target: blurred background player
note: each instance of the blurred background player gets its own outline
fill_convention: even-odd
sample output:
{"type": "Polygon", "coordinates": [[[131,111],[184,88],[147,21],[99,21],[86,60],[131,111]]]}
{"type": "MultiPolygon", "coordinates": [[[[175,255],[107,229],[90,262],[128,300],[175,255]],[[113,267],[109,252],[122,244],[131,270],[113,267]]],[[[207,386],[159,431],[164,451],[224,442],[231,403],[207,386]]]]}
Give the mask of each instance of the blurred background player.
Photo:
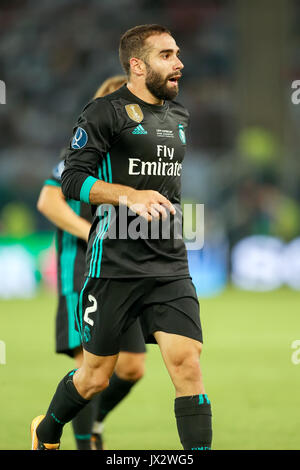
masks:
{"type": "MultiPolygon", "coordinates": [[[[64,166],[63,155],[62,151],[62,159],[54,169],[50,178],[46,180],[40,194],[37,205],[39,211],[49,219],[57,228],[57,275],[58,303],[56,319],[56,352],[65,354],[74,358],[76,369],[81,366],[83,356],[80,335],[75,326],[75,311],[84,274],[86,248],[92,220],[90,205],[70,199],[66,200],[61,190],[61,176],[64,166]]],[[[72,424],[78,450],[99,450],[103,448],[102,435],[103,426],[102,422],[107,415],[128,393],[134,384],[143,376],[145,347],[139,323],[137,321],[123,336],[122,349],[113,375],[110,381],[110,386],[98,396],[72,420],[72,424]]],[[[95,94],[94,99],[113,92],[126,83],[126,77],[122,75],[117,75],[105,80],[95,94]]]]}

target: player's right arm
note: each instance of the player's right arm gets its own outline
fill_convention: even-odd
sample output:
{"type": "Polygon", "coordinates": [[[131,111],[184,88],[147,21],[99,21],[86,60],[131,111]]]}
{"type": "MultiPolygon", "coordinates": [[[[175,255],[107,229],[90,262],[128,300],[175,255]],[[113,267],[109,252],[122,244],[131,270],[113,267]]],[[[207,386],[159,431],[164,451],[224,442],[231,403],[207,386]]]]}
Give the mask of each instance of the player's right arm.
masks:
{"type": "Polygon", "coordinates": [[[175,214],[175,209],[168,199],[155,190],[135,190],[134,188],[122,185],[108,183],[101,181],[96,181],[90,189],[89,200],[91,204],[98,205],[103,203],[117,205],[123,204],[128,206],[132,211],[139,215],[143,216],[146,220],[151,221],[152,217],[157,218],[162,217],[163,219],[167,218],[166,207],[173,214],[175,214]]]}
{"type": "Polygon", "coordinates": [[[147,190],[137,190],[131,187],[102,181],[99,177],[98,172],[99,165],[109,150],[114,138],[118,133],[118,121],[115,111],[110,102],[102,98],[88,104],[79,118],[68,150],[66,154],[65,167],[62,176],[62,192],[68,198],[79,200],[89,204],[98,205],[103,203],[117,205],[123,203],[136,213],[150,221],[153,217],[167,217],[166,208],[175,215],[175,209],[171,202],[157,191],[147,190]]]}

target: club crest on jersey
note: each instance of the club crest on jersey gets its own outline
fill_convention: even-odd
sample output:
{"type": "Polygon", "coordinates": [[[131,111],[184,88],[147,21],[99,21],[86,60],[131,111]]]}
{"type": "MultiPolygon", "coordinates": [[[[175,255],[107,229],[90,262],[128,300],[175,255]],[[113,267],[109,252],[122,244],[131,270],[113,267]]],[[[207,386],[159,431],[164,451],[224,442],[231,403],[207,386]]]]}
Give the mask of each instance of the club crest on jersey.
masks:
{"type": "Polygon", "coordinates": [[[142,110],[138,104],[129,104],[125,106],[125,109],[130,119],[131,119],[136,122],[140,123],[144,118],[144,116],[142,110]]]}
{"type": "Polygon", "coordinates": [[[88,140],[88,136],[86,132],[83,128],[79,127],[78,127],[74,136],[72,140],[71,147],[74,149],[79,149],[83,148],[86,144],[88,140]]]}
{"type": "Polygon", "coordinates": [[[91,332],[89,326],[85,325],[83,335],[83,339],[85,343],[88,343],[90,341],[91,337],[91,332]]]}
{"type": "Polygon", "coordinates": [[[186,143],[186,138],[184,129],[183,125],[179,124],[178,128],[179,130],[179,136],[182,143],[183,144],[185,145],[186,143]]]}

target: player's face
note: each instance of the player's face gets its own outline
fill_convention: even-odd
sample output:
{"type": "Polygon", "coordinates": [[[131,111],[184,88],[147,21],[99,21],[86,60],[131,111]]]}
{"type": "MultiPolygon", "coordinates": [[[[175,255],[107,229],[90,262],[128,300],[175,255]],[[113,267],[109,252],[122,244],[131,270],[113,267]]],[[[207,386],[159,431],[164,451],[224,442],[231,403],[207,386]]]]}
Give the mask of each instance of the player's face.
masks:
{"type": "Polygon", "coordinates": [[[148,89],[156,98],[164,100],[171,100],[175,98],[179,91],[178,82],[181,76],[181,71],[184,66],[183,65],[179,58],[179,49],[173,37],[168,34],[164,33],[163,34],[151,36],[146,40],[146,44],[151,47],[151,49],[146,62],[145,61],[146,69],[145,85],[148,89]]]}

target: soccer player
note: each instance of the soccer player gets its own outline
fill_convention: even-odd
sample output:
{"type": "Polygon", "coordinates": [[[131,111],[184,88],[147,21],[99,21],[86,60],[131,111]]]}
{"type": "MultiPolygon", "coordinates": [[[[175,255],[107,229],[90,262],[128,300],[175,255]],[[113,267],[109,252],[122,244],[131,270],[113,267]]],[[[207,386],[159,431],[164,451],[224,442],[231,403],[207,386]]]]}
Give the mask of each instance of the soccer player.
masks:
{"type": "Polygon", "coordinates": [[[87,249],[87,269],[76,312],[82,335],[84,355],[82,366],[78,370],[69,372],[59,383],[45,416],[41,418],[33,433],[37,448],[58,448],[65,423],[69,421],[99,393],[107,387],[118,357],[122,335],[139,315],[146,342],[157,342],[175,390],[175,413],[180,440],[184,449],[210,449],[212,440],[211,405],[205,391],[199,361],[202,344],[202,333],[199,315],[199,304],[190,276],[184,242],[178,235],[178,222],[181,218],[180,191],[181,172],[186,143],[185,134],[189,118],[187,110],[175,101],[183,67],[175,40],[167,29],[159,25],[140,25],[129,30],[122,36],[119,50],[121,63],[128,77],[128,83],[115,92],[88,104],[78,119],[66,158],[62,179],[62,190],[66,197],[92,204],[94,217],[87,249]]]}
{"type": "MultiPolygon", "coordinates": [[[[80,335],[75,326],[75,311],[85,270],[85,256],[92,219],[90,206],[82,202],[70,199],[66,200],[61,191],[61,176],[64,166],[63,159],[54,169],[50,178],[46,180],[39,197],[37,207],[57,228],[56,232],[58,287],[58,304],[56,318],[56,352],[66,354],[75,359],[75,367],[80,368],[83,356],[80,335]]],[[[112,409],[127,395],[134,384],[143,376],[145,349],[143,337],[140,325],[138,321],[123,334],[121,350],[109,387],[98,397],[91,401],[72,421],[73,429],[78,450],[103,449],[102,437],[103,420],[112,409]]],[[[119,75],[107,79],[96,92],[94,98],[102,97],[116,90],[126,83],[126,76],[119,75]]]]}

